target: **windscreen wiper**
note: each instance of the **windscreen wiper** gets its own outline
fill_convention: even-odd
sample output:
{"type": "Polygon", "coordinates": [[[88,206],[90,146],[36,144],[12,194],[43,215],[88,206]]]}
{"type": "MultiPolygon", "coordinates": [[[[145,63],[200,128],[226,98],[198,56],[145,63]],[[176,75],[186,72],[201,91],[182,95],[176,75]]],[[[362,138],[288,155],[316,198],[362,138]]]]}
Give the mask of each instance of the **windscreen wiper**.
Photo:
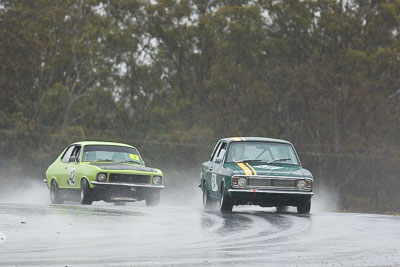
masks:
{"type": "Polygon", "coordinates": [[[110,159],[105,159],[103,160],[96,160],[91,162],[116,162],[110,159]]]}
{"type": "Polygon", "coordinates": [[[274,162],[287,161],[292,159],[290,158],[277,158],[279,159],[275,159],[267,162],[267,164],[274,163],[274,162]]]}
{"type": "Polygon", "coordinates": [[[236,163],[251,162],[259,162],[263,160],[255,159],[242,159],[244,160],[239,160],[234,162],[236,163]]]}
{"type": "Polygon", "coordinates": [[[131,160],[126,160],[128,161],[121,161],[118,163],[132,163],[141,164],[139,162],[131,160]]]}

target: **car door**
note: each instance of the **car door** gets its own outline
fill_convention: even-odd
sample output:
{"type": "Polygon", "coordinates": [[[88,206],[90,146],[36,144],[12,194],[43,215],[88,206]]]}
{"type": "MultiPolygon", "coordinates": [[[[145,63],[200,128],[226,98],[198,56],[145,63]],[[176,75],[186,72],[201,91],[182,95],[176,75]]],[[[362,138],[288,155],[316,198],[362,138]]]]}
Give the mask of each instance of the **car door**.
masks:
{"type": "Polygon", "coordinates": [[[227,147],[227,143],[225,142],[221,142],[221,144],[217,151],[213,160],[213,166],[211,171],[210,169],[211,175],[211,195],[215,197],[220,197],[220,187],[223,177],[222,171],[225,154],[227,147]]]}
{"type": "Polygon", "coordinates": [[[203,163],[201,173],[202,177],[205,181],[208,191],[211,192],[211,181],[212,171],[214,167],[214,161],[216,157],[217,151],[219,149],[222,142],[220,140],[215,147],[209,161],[203,163]]]}
{"type": "Polygon", "coordinates": [[[60,160],[57,164],[57,168],[55,169],[54,174],[53,174],[57,181],[59,187],[65,188],[67,185],[66,172],[70,157],[75,146],[74,145],[70,145],[65,151],[60,160]]]}
{"type": "Polygon", "coordinates": [[[63,181],[65,181],[67,187],[72,188],[80,187],[78,186],[76,182],[78,174],[79,158],[81,147],[80,145],[74,145],[73,148],[69,158],[68,157],[68,162],[65,162],[65,168],[64,166],[65,171],[63,177],[63,181]]]}

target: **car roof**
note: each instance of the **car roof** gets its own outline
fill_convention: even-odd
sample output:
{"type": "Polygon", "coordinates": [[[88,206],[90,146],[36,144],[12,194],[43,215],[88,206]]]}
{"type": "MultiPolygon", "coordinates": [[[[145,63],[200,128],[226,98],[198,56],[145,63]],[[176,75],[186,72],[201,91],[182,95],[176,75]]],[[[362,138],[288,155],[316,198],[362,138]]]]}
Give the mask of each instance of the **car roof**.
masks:
{"type": "Polygon", "coordinates": [[[257,141],[268,142],[280,143],[291,144],[290,142],[285,140],[279,139],[270,138],[262,137],[228,137],[230,138],[225,138],[221,139],[221,141],[232,142],[249,141],[253,141],[253,142],[257,141]]]}
{"type": "Polygon", "coordinates": [[[134,147],[132,146],[127,144],[114,142],[95,141],[94,141],[79,141],[81,142],[76,142],[71,145],[83,145],[81,146],[90,145],[110,145],[119,146],[130,147],[134,147]]]}

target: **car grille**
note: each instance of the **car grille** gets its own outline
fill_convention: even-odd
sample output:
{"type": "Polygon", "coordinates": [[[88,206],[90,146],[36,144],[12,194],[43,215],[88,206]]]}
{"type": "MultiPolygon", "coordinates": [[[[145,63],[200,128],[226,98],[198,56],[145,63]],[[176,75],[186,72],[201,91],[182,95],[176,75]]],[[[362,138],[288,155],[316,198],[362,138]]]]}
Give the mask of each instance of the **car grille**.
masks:
{"type": "Polygon", "coordinates": [[[248,178],[248,185],[257,187],[262,186],[274,187],[285,188],[296,188],[296,179],[287,179],[277,178],[279,179],[273,178],[257,178],[252,177],[248,178]]]}
{"type": "Polygon", "coordinates": [[[142,175],[122,174],[117,174],[111,173],[109,178],[109,182],[117,182],[126,183],[145,184],[150,184],[151,176],[149,175],[142,175]]]}

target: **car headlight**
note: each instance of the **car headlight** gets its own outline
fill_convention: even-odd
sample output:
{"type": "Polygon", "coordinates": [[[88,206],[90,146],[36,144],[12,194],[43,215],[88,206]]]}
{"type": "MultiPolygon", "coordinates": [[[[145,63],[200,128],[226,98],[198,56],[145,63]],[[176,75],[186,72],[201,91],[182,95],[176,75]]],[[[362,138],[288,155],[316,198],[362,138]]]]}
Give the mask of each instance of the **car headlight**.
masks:
{"type": "Polygon", "coordinates": [[[238,180],[238,184],[241,188],[242,187],[246,186],[247,182],[246,178],[242,177],[241,176],[238,180]]]}
{"type": "Polygon", "coordinates": [[[107,175],[104,173],[99,173],[97,176],[97,181],[102,182],[106,182],[107,178],[107,175]]]}
{"type": "Polygon", "coordinates": [[[299,180],[297,184],[298,188],[300,189],[304,189],[306,186],[307,185],[305,180],[299,180]]]}
{"type": "Polygon", "coordinates": [[[161,184],[162,180],[162,177],[160,176],[154,176],[153,179],[153,184],[161,184]]]}
{"type": "Polygon", "coordinates": [[[244,177],[233,177],[232,180],[232,186],[235,187],[245,187],[247,184],[247,179],[244,177]]]}

